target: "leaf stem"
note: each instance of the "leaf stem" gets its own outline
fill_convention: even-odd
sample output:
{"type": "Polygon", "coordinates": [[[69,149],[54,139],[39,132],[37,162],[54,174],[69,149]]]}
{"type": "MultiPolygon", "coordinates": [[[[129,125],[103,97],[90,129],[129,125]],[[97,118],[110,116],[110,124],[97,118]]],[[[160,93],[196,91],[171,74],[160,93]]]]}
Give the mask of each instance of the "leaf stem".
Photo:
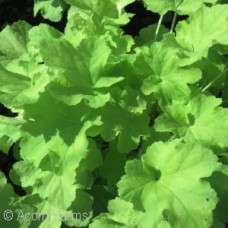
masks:
{"type": "Polygon", "coordinates": [[[177,17],[177,13],[175,11],[173,18],[171,27],[170,32],[171,33],[173,33],[176,22],[177,17]]]}
{"type": "Polygon", "coordinates": [[[213,80],[205,86],[202,90],[202,92],[204,92],[210,87],[218,80],[227,72],[228,72],[228,67],[226,68],[225,69],[225,70],[219,74],[219,75],[214,78],[214,80],[213,80]]]}
{"type": "Polygon", "coordinates": [[[157,27],[155,33],[155,40],[156,40],[159,33],[160,28],[162,23],[163,17],[165,15],[161,15],[159,19],[157,27]]]}

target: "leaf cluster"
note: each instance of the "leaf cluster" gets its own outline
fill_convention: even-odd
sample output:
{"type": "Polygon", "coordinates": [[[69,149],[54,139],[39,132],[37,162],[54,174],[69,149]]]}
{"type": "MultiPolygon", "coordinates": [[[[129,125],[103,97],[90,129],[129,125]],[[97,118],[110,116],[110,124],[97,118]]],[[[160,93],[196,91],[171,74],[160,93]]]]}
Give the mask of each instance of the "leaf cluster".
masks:
{"type": "MultiPolygon", "coordinates": [[[[10,180],[25,191],[25,195],[18,196],[4,174],[0,171],[1,215],[5,209],[12,209],[17,215],[21,209],[25,213],[45,215],[45,219],[14,219],[10,224],[15,227],[83,227],[100,228],[104,227],[179,228],[224,228],[228,220],[228,165],[228,109],[227,105],[228,91],[228,5],[226,1],[206,0],[190,0],[142,1],[149,11],[159,13],[160,18],[157,23],[143,29],[137,37],[133,38],[123,33],[121,26],[126,25],[132,16],[123,9],[134,0],[35,0],[34,15],[40,10],[44,17],[54,21],[60,20],[63,12],[67,11],[67,25],[63,33],[44,23],[33,27],[24,21],[15,22],[12,26],[5,27],[0,33],[0,102],[17,114],[16,118],[0,116],[0,148],[6,155],[14,144],[17,160],[10,172],[10,180]],[[163,20],[168,11],[173,11],[173,22],[170,28],[165,27],[163,20]],[[187,15],[187,19],[176,23],[177,15],[187,15]],[[75,212],[80,216],[74,217],[75,212]]],[[[1,219],[0,225],[4,227],[9,225],[8,221],[1,219]]]]}

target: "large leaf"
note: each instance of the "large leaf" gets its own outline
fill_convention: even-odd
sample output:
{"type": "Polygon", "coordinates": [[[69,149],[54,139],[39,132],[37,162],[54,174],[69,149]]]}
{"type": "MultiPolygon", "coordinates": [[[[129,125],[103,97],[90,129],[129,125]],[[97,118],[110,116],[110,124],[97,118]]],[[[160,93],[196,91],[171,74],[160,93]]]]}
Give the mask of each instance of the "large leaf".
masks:
{"type": "Polygon", "coordinates": [[[146,64],[151,68],[150,74],[143,82],[142,88],[142,92],[147,95],[154,93],[157,98],[164,101],[179,100],[183,100],[189,97],[190,93],[190,89],[188,84],[192,84],[198,81],[201,77],[201,73],[198,69],[190,68],[183,68],[179,67],[179,58],[177,54],[176,50],[169,48],[161,43],[155,43],[149,48],[144,48],[142,51],[142,55],[146,64]]]}
{"type": "Polygon", "coordinates": [[[41,92],[43,92],[45,87],[49,83],[50,79],[47,73],[45,66],[39,65],[34,60],[29,58],[28,56],[24,56],[24,58],[19,58],[17,61],[10,63],[5,70],[0,64],[0,101],[6,106],[12,108],[20,108],[24,105],[33,103],[37,101],[41,92]]]}
{"type": "Polygon", "coordinates": [[[208,7],[204,7],[199,10],[190,17],[189,20],[180,22],[176,28],[176,40],[181,47],[181,52],[182,50],[184,59],[181,64],[183,65],[187,65],[197,61],[203,57],[207,57],[209,48],[213,45],[218,44],[228,45],[228,17],[227,13],[228,9],[228,5],[227,4],[223,5],[216,5],[210,8],[208,7]]]}
{"type": "Polygon", "coordinates": [[[36,105],[26,105],[24,109],[25,109],[25,117],[26,121],[22,128],[24,131],[28,132],[34,136],[38,136],[42,134],[48,142],[48,140],[52,139],[50,138],[58,133],[69,146],[73,142],[83,126],[88,126],[88,128],[93,125],[100,125],[99,117],[93,114],[91,109],[83,103],[73,106],[69,106],[55,99],[48,92],[44,92],[41,96],[36,105]]]}
{"type": "Polygon", "coordinates": [[[0,36],[0,61],[4,60],[7,61],[12,60],[22,55],[27,52],[28,32],[30,30],[31,26],[27,23],[23,21],[20,21],[15,23],[11,26],[7,26],[1,31],[0,36]]]}
{"type": "Polygon", "coordinates": [[[212,212],[217,202],[217,198],[215,193],[207,182],[201,179],[210,176],[213,171],[216,167],[216,158],[211,151],[203,148],[196,144],[185,144],[181,143],[177,140],[167,143],[157,142],[150,146],[140,160],[136,160],[128,161],[126,165],[126,174],[118,184],[120,197],[127,201],[133,202],[135,208],[145,211],[145,216],[142,221],[141,227],[164,227],[162,224],[166,227],[184,227],[189,228],[196,227],[209,228],[212,222],[212,212]]]}
{"type": "MultiPolygon", "coordinates": [[[[24,188],[29,188],[26,198],[28,198],[33,195],[38,195],[38,198],[34,199],[33,204],[36,204],[37,213],[42,214],[47,214],[46,218],[38,221],[42,223],[40,227],[47,227],[52,222],[54,222],[56,227],[59,227],[62,221],[67,221],[76,223],[77,218],[72,213],[80,213],[80,211],[70,211],[74,209],[80,209],[80,201],[83,201],[84,196],[86,198],[90,197],[85,194],[77,192],[77,189],[86,187],[81,183],[76,181],[81,172],[76,172],[84,158],[86,158],[89,151],[94,152],[96,149],[93,144],[89,143],[84,133],[85,129],[82,129],[71,146],[66,145],[62,139],[57,135],[47,142],[46,143],[43,137],[30,137],[26,140],[22,141],[21,145],[23,149],[21,153],[24,160],[17,163],[14,166],[15,171],[20,177],[21,183],[24,188]],[[37,153],[31,153],[31,148],[36,148],[37,153]],[[32,173],[34,174],[30,177],[26,174],[32,173]],[[66,218],[63,220],[60,218],[62,217],[66,218]]],[[[83,162],[83,169],[85,173],[94,169],[99,165],[100,159],[98,159],[98,163],[94,161],[94,164],[90,165],[83,162]]],[[[88,215],[80,219],[84,220],[90,216],[91,207],[88,205],[86,206],[90,207],[89,211],[83,211],[88,215]]],[[[83,177],[89,179],[85,174],[83,177]]],[[[97,152],[94,156],[94,159],[97,155],[97,152]]],[[[88,223],[88,219],[84,222],[88,223]]]]}
{"type": "Polygon", "coordinates": [[[78,47],[74,48],[69,42],[57,40],[48,40],[43,42],[41,51],[46,65],[59,70],[59,77],[50,85],[52,93],[58,98],[68,104],[73,105],[79,103],[83,99],[87,99],[91,107],[98,107],[104,105],[109,99],[109,94],[100,92],[102,88],[107,88],[123,80],[123,76],[115,77],[110,77],[103,73],[105,65],[107,64],[111,51],[106,42],[101,39],[95,38],[91,38],[82,41],[78,47]]]}
{"type": "Polygon", "coordinates": [[[170,105],[165,108],[165,114],[159,117],[156,121],[155,127],[157,131],[164,131],[173,132],[177,133],[180,137],[184,137],[185,140],[189,142],[198,142],[205,146],[215,146],[224,147],[228,146],[228,143],[227,139],[228,135],[228,109],[220,107],[217,107],[222,103],[221,99],[211,96],[199,95],[193,98],[187,105],[185,105],[178,103],[174,103],[170,105]]]}

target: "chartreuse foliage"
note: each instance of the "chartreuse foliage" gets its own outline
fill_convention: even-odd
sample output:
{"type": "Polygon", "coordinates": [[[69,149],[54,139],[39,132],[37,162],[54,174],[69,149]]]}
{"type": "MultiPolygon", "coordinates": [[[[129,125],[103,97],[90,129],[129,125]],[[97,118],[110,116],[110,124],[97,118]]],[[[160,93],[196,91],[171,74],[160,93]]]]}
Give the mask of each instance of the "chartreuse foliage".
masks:
{"type": "Polygon", "coordinates": [[[60,21],[64,10],[67,14],[67,25],[63,33],[45,24],[33,27],[22,20],[0,31],[0,102],[15,113],[16,117],[0,116],[0,150],[7,155],[12,149],[17,160],[8,174],[0,171],[0,226],[5,227],[78,227],[105,228],[109,227],[172,228],[224,228],[228,220],[228,153],[228,111],[227,107],[228,95],[227,91],[228,85],[227,75],[228,69],[228,5],[226,1],[206,0],[142,1],[147,9],[160,14],[158,23],[145,28],[134,38],[123,34],[121,26],[128,23],[132,15],[125,12],[124,8],[134,0],[35,0],[34,15],[40,11],[44,17],[54,21],[60,21]],[[163,19],[169,10],[174,14],[170,28],[163,24],[163,19]],[[12,187],[16,185],[20,186],[25,192],[22,196],[17,195],[12,187]],[[12,210],[14,216],[12,220],[4,216],[4,210],[12,210]],[[177,23],[177,15],[188,15],[187,19],[177,23]]]}

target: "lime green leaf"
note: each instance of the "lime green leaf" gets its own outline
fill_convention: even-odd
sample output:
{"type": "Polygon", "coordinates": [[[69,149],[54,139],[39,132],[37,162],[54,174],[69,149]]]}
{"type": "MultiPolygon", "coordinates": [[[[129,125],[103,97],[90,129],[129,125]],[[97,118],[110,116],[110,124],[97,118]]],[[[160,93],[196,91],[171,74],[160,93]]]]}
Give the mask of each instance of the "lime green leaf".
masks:
{"type": "Polygon", "coordinates": [[[108,86],[106,85],[111,86],[114,84],[119,83],[117,82],[121,81],[125,79],[122,77],[114,78],[116,77],[103,77],[99,79],[98,80],[94,86],[94,88],[101,88],[106,87],[108,86]]]}
{"type": "Polygon", "coordinates": [[[170,0],[160,1],[157,0],[153,1],[147,0],[143,0],[143,2],[145,5],[147,9],[160,14],[162,15],[166,14],[169,10],[175,10],[175,1],[168,1],[170,0]]]}
{"type": "Polygon", "coordinates": [[[50,26],[45,24],[41,24],[38,26],[34,26],[29,32],[29,42],[28,46],[30,55],[32,54],[33,57],[39,65],[40,66],[42,65],[43,61],[43,59],[40,52],[40,43],[44,40],[51,38],[61,39],[59,38],[61,38],[63,34],[53,27],[50,26]]]}
{"type": "Polygon", "coordinates": [[[155,127],[157,131],[166,131],[173,132],[177,133],[180,137],[184,137],[185,140],[189,142],[198,142],[206,146],[215,146],[224,147],[228,146],[228,141],[226,140],[228,136],[228,109],[220,107],[218,106],[222,103],[221,99],[210,96],[200,95],[195,97],[186,105],[175,103],[166,107],[165,110],[165,114],[158,118],[156,121],[155,127]]]}
{"type": "Polygon", "coordinates": [[[34,11],[34,15],[35,17],[38,13],[40,11],[42,15],[45,19],[48,19],[54,22],[56,22],[60,21],[63,13],[66,7],[66,4],[64,0],[35,0],[34,11]]]}
{"type": "Polygon", "coordinates": [[[62,35],[58,30],[53,27],[50,26],[46,24],[39,24],[39,26],[36,26],[31,29],[30,28],[29,35],[30,42],[34,43],[39,42],[45,39],[52,38],[60,38],[62,35]]]}
{"type": "MultiPolygon", "coordinates": [[[[37,137],[29,137],[21,142],[23,161],[19,162],[14,165],[15,172],[19,174],[21,179],[21,183],[24,188],[30,187],[32,195],[38,195],[39,197],[32,203],[36,205],[38,215],[39,214],[46,214],[47,218],[40,221],[41,223],[40,227],[46,227],[52,223],[53,221],[56,227],[60,227],[62,221],[68,225],[84,226],[88,224],[92,216],[92,199],[90,195],[80,190],[88,187],[85,178],[90,179],[83,174],[83,182],[81,181],[82,177],[79,177],[83,171],[87,175],[100,165],[101,161],[101,156],[99,151],[97,150],[93,141],[87,139],[85,133],[86,128],[82,129],[73,143],[69,146],[57,135],[47,142],[41,136],[37,137]],[[36,148],[38,153],[31,153],[31,148],[36,148]],[[31,178],[26,174],[33,173],[31,178]],[[87,159],[92,157],[92,160],[87,159]]],[[[30,197],[28,194],[26,198],[30,197]]]]}
{"type": "Polygon", "coordinates": [[[182,100],[188,98],[191,92],[188,84],[192,84],[198,81],[201,77],[201,73],[198,69],[190,68],[181,68],[177,65],[179,65],[179,58],[175,49],[168,48],[161,43],[155,43],[148,49],[146,48],[142,50],[142,54],[145,61],[151,69],[151,76],[144,80],[142,87],[143,93],[147,95],[154,93],[158,98],[166,101],[170,101],[175,99],[178,100],[182,100]]]}
{"type": "Polygon", "coordinates": [[[134,209],[133,204],[125,201],[119,198],[110,201],[108,206],[108,210],[109,212],[110,213],[102,214],[96,218],[95,218],[94,222],[89,226],[92,228],[103,228],[108,227],[115,228],[124,227],[129,228],[137,226],[142,217],[143,213],[134,209]]]}
{"type": "Polygon", "coordinates": [[[155,12],[160,13],[158,14],[162,15],[166,14],[169,11],[174,11],[181,15],[186,14],[190,14],[196,11],[203,6],[204,3],[215,3],[218,1],[216,0],[200,0],[196,1],[192,0],[175,0],[169,1],[171,0],[165,0],[161,1],[157,0],[149,1],[151,0],[143,0],[144,3],[147,8],[152,11],[155,12]]]}
{"type": "Polygon", "coordinates": [[[45,73],[47,73],[45,66],[39,66],[35,61],[31,60],[28,56],[24,56],[24,58],[21,58],[9,64],[5,70],[1,65],[0,68],[0,100],[5,106],[15,108],[20,108],[24,105],[33,103],[37,101],[39,97],[39,93],[43,92],[45,87],[49,83],[50,79],[45,73]]]}
{"type": "Polygon", "coordinates": [[[132,149],[136,148],[140,140],[140,136],[146,136],[149,132],[148,123],[149,125],[149,116],[146,114],[134,114],[123,108],[117,104],[111,104],[107,103],[101,111],[101,120],[104,124],[101,127],[101,136],[107,141],[111,141],[118,136],[118,142],[117,144],[119,152],[124,153],[128,153],[132,149]],[[112,110],[112,112],[109,111],[112,110]]]}
{"type": "Polygon", "coordinates": [[[67,0],[68,4],[72,5],[68,13],[68,22],[66,28],[66,38],[76,45],[80,43],[83,39],[88,37],[97,36],[107,41],[113,49],[117,52],[121,52],[121,46],[128,47],[133,45],[132,38],[129,36],[122,36],[122,31],[119,27],[119,25],[123,25],[128,23],[129,19],[132,15],[128,13],[125,13],[124,8],[127,4],[130,4],[134,0],[109,0],[101,2],[97,0],[88,0],[84,1],[80,0],[67,0]]]}
{"type": "Polygon", "coordinates": [[[15,23],[11,26],[6,26],[2,32],[1,30],[0,37],[0,53],[2,53],[0,57],[0,61],[5,60],[9,61],[10,60],[15,59],[20,56],[27,52],[28,35],[28,31],[29,31],[31,27],[28,23],[23,21],[20,21],[15,23]]]}
{"type": "Polygon", "coordinates": [[[133,202],[135,208],[145,211],[145,215],[142,221],[142,227],[159,227],[164,222],[169,223],[170,227],[184,227],[188,228],[197,227],[210,227],[212,220],[212,211],[215,207],[217,200],[215,192],[210,188],[209,184],[201,179],[205,177],[209,177],[216,168],[217,160],[211,151],[203,148],[196,144],[185,144],[181,143],[177,140],[167,143],[157,142],[150,146],[140,160],[136,160],[128,161],[126,165],[126,174],[118,184],[120,197],[127,201],[133,202]]]}
{"type": "Polygon", "coordinates": [[[82,11],[87,11],[87,13],[90,13],[90,10],[93,14],[94,12],[100,19],[103,17],[119,19],[122,15],[124,12],[123,10],[125,6],[133,2],[133,0],[109,0],[101,2],[97,1],[99,0],[67,0],[65,1],[78,9],[79,9],[82,11]]]}
{"type": "MultiPolygon", "coordinates": [[[[43,226],[51,221],[51,216],[56,216],[52,213],[61,213],[62,217],[64,214],[71,213],[66,211],[75,200],[78,201],[76,197],[76,189],[78,189],[80,185],[75,182],[77,174],[76,170],[80,165],[81,161],[87,156],[88,150],[94,150],[89,144],[84,133],[85,129],[82,129],[71,146],[66,145],[62,139],[58,136],[52,138],[49,142],[45,142],[43,137],[36,138],[30,137],[25,141],[22,142],[21,146],[23,146],[22,154],[24,161],[17,162],[14,166],[15,171],[20,175],[22,187],[31,187],[33,195],[37,194],[41,198],[37,202],[38,213],[45,213],[49,216],[44,222],[43,226]],[[32,155],[30,150],[33,145],[39,153],[32,155]],[[28,173],[33,173],[30,179],[28,173]]],[[[56,225],[60,223],[61,224],[60,216],[58,220],[56,217],[56,225]]]]}
{"type": "MultiPolygon", "coordinates": [[[[1,81],[0,79],[1,92],[1,96],[4,101],[5,94],[7,94],[7,93],[12,96],[8,98],[11,100],[17,96],[16,95],[27,88],[29,88],[30,84],[30,80],[26,77],[22,75],[10,72],[6,70],[2,67],[0,65],[0,73],[1,81]]],[[[14,102],[17,103],[17,102],[18,101],[14,102]]]]}
{"type": "MultiPolygon", "coordinates": [[[[140,30],[139,34],[140,35],[135,37],[135,41],[138,46],[148,46],[152,44],[155,40],[155,36],[157,27],[159,25],[155,24],[154,24],[140,30]]],[[[156,41],[158,41],[162,40],[163,34],[167,33],[169,31],[165,26],[161,25],[159,31],[157,38],[156,36],[156,41]]]]}
{"type": "Polygon", "coordinates": [[[59,132],[60,136],[63,138],[66,143],[70,145],[74,140],[77,135],[80,131],[83,126],[89,128],[92,124],[92,122],[95,126],[101,124],[98,117],[93,114],[91,109],[83,103],[81,103],[75,106],[68,106],[52,97],[47,91],[41,95],[39,101],[34,105],[26,105],[24,109],[26,113],[24,113],[26,121],[22,128],[23,130],[28,132],[34,136],[38,136],[42,134],[46,140],[50,140],[52,136],[59,132]]]}
{"type": "Polygon", "coordinates": [[[24,121],[20,119],[20,117],[15,118],[5,117],[0,115],[0,148],[3,152],[7,153],[10,147],[21,138],[21,133],[20,128],[24,122],[24,121]]]}
{"type": "Polygon", "coordinates": [[[184,57],[183,61],[180,63],[183,65],[188,65],[195,62],[203,57],[207,57],[209,48],[213,45],[218,44],[228,45],[228,17],[227,13],[228,9],[228,5],[226,4],[224,5],[216,5],[210,8],[208,7],[204,7],[192,15],[187,21],[183,21],[178,24],[176,28],[176,40],[179,44],[181,48],[181,52],[183,53],[184,57]],[[217,18],[215,22],[214,18],[217,18]]]}
{"type": "Polygon", "coordinates": [[[116,103],[122,108],[134,114],[143,114],[147,108],[147,105],[146,98],[141,92],[134,89],[130,86],[129,85],[125,86],[126,84],[124,81],[122,84],[123,85],[126,87],[124,89],[116,87],[111,90],[110,88],[112,98],[115,100],[115,104],[116,103]]]}
{"type": "Polygon", "coordinates": [[[102,69],[107,62],[108,58],[110,54],[110,50],[107,45],[103,40],[96,38],[93,39],[88,39],[83,41],[77,49],[76,49],[68,42],[61,40],[49,40],[43,41],[42,46],[41,52],[45,62],[48,66],[63,69],[68,73],[66,76],[68,78],[73,82],[78,83],[78,86],[90,86],[98,81],[102,69]],[[73,71],[77,71],[77,75],[72,76],[73,71]]]}
{"type": "Polygon", "coordinates": [[[41,49],[45,64],[59,71],[59,77],[50,84],[51,91],[54,95],[56,97],[68,104],[73,105],[78,104],[82,99],[86,99],[91,107],[95,107],[103,106],[109,99],[109,94],[106,92],[105,94],[101,92],[100,88],[107,88],[123,80],[123,76],[115,77],[108,77],[108,75],[103,75],[104,68],[108,61],[111,51],[104,40],[97,38],[90,38],[82,41],[76,49],[68,41],[52,40],[44,41],[41,49]],[[52,47],[50,52],[50,47],[52,47]]]}

